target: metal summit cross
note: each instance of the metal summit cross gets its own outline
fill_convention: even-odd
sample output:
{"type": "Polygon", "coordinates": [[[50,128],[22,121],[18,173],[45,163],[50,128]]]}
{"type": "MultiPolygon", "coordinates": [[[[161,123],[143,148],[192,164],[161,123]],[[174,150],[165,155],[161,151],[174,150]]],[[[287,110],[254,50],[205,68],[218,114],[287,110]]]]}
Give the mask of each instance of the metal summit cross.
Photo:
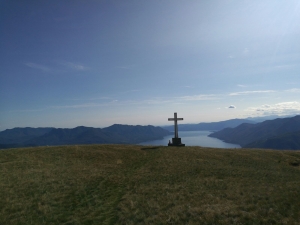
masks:
{"type": "Polygon", "coordinates": [[[174,118],[168,118],[168,121],[174,121],[174,138],[172,138],[172,144],[169,140],[169,142],[168,146],[184,146],[186,145],[181,143],[181,138],[178,137],[178,126],[177,121],[179,120],[183,120],[183,118],[177,118],[177,114],[175,111],[174,116],[174,118]]]}
{"type": "Polygon", "coordinates": [[[174,132],[175,136],[173,137],[178,138],[178,126],[177,121],[179,120],[183,120],[183,118],[177,118],[177,114],[175,111],[174,116],[174,118],[168,118],[168,121],[174,121],[174,132]]]}

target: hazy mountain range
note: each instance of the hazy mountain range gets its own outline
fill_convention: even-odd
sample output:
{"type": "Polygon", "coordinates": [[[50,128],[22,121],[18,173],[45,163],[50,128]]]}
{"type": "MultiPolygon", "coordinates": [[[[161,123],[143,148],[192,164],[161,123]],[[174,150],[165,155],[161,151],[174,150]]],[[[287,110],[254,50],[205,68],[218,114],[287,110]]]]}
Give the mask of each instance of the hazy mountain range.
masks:
{"type": "MultiPolygon", "coordinates": [[[[221,130],[225,128],[231,127],[235,127],[241,124],[246,123],[251,123],[249,124],[256,123],[256,122],[251,120],[245,119],[233,119],[224,121],[216,122],[204,123],[192,124],[178,124],[178,127],[179,131],[204,131],[202,130],[209,131],[217,131],[221,130]]],[[[169,125],[171,126],[165,126],[161,127],[169,131],[174,131],[174,125],[169,125]]]]}
{"type": "MultiPolygon", "coordinates": [[[[262,122],[268,120],[270,120],[278,118],[284,118],[291,117],[293,116],[288,116],[270,115],[272,116],[254,117],[250,117],[243,119],[232,119],[223,121],[215,122],[203,122],[195,124],[186,124],[182,123],[182,120],[178,125],[179,131],[218,131],[227,128],[233,128],[238,126],[244,123],[248,123],[253,124],[262,122]]],[[[161,127],[169,131],[174,131],[174,125],[166,125],[161,127]]]]}
{"type": "Polygon", "coordinates": [[[72,129],[56,128],[16,128],[10,129],[0,132],[0,148],[27,147],[34,146],[57,145],[87,144],[135,144],[146,141],[161,139],[165,136],[170,135],[170,132],[160,127],[148,126],[136,126],[115,124],[109,127],[101,129],[102,128],[97,128],[80,126],[72,129]]]}
{"type": "Polygon", "coordinates": [[[234,128],[226,128],[220,131],[211,134],[208,136],[217,138],[229,143],[233,143],[238,144],[246,148],[260,148],[283,149],[289,149],[293,150],[300,149],[300,115],[288,118],[280,118],[272,120],[268,120],[263,122],[254,124],[246,123],[240,125],[234,128]]]}
{"type": "MultiPolygon", "coordinates": [[[[8,148],[53,145],[92,144],[136,144],[147,141],[162,139],[164,136],[171,135],[174,130],[174,125],[160,127],[150,126],[137,126],[116,124],[109,127],[103,128],[97,128],[80,126],[72,129],[62,128],[16,128],[10,129],[0,132],[0,149],[8,148]]],[[[264,118],[239,119],[235,119],[217,122],[193,124],[179,124],[179,131],[193,131],[202,130],[217,131],[208,136],[217,138],[229,143],[238,144],[246,148],[296,149],[300,149],[300,115],[288,118],[279,118],[258,123],[256,123],[264,118]]]]}

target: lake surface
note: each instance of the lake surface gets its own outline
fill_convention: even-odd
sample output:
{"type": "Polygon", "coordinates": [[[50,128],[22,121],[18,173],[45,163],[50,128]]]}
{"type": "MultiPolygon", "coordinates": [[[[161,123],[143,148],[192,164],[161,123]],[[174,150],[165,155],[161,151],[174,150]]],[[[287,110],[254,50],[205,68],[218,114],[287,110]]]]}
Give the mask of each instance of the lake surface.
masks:
{"type": "MultiPolygon", "coordinates": [[[[181,131],[180,133],[179,131],[179,136],[181,139],[182,143],[186,145],[187,146],[200,146],[204,147],[223,148],[241,148],[241,146],[236,144],[234,144],[226,143],[216,138],[209,137],[207,136],[213,132],[207,131],[181,131]]],[[[167,146],[170,139],[171,141],[173,136],[174,137],[173,133],[172,135],[166,136],[161,140],[156,140],[139,143],[139,145],[145,145],[162,146],[160,145],[167,146]]]]}

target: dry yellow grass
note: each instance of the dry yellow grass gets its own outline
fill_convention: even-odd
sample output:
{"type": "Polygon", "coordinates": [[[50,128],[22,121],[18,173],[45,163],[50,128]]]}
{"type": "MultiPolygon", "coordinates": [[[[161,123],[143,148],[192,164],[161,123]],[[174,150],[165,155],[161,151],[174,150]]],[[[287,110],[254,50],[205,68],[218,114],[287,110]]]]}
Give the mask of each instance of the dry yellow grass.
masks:
{"type": "Polygon", "coordinates": [[[0,151],[0,224],[300,224],[300,166],[300,151],[293,151],[250,150],[242,149],[218,149],[195,147],[178,148],[174,147],[153,147],[122,145],[87,145],[85,146],[67,146],[15,149],[0,151]]]}

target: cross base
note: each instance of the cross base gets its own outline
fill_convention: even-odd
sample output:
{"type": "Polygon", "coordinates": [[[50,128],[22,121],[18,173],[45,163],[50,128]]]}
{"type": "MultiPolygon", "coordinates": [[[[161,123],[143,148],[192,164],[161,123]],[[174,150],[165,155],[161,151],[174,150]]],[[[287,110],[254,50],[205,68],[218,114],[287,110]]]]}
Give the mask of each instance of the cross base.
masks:
{"type": "Polygon", "coordinates": [[[172,138],[172,143],[169,143],[168,146],[182,146],[182,147],[186,145],[181,143],[181,138],[172,138]]]}

